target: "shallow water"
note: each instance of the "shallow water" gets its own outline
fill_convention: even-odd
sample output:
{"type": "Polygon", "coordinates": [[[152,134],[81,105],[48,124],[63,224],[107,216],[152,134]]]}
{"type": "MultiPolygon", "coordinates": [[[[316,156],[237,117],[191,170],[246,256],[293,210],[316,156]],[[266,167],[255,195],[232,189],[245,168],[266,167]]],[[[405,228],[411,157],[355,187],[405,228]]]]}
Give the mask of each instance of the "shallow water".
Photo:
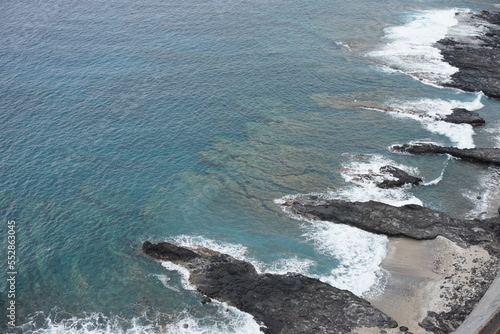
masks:
{"type": "MultiPolygon", "coordinates": [[[[352,2],[254,1],[184,1],[180,3],[153,1],[66,2],[53,0],[8,2],[0,5],[0,62],[1,66],[0,87],[0,211],[5,232],[9,220],[17,221],[17,326],[24,333],[153,333],[166,328],[172,333],[257,333],[259,326],[249,316],[222,304],[202,305],[198,294],[183,285],[182,276],[140,253],[143,240],[171,240],[187,245],[202,244],[252,262],[261,272],[300,272],[359,294],[377,292],[378,264],[384,255],[386,239],[341,226],[296,220],[281,210],[275,201],[285,196],[313,192],[355,200],[379,199],[393,203],[415,202],[456,216],[479,215],[488,197],[476,198],[492,187],[482,181],[497,171],[445,157],[419,157],[389,153],[387,146],[423,139],[449,145],[498,147],[499,129],[498,102],[473,94],[427,85],[405,73],[405,69],[387,70],[393,64],[371,54],[391,46],[390,27],[410,25],[421,29],[415,18],[460,8],[491,9],[494,5],[488,1],[352,2]],[[334,102],[360,100],[407,105],[424,99],[428,105],[482,103],[479,113],[488,121],[484,129],[452,129],[391,113],[355,108],[334,102]],[[398,191],[386,191],[350,180],[344,169],[373,169],[388,160],[422,177],[430,185],[398,191]]],[[[7,287],[1,287],[0,305],[8,305],[7,287]]],[[[0,238],[1,249],[7,250],[7,238],[0,238]]],[[[0,261],[0,268],[6,273],[7,261],[0,261]]]]}

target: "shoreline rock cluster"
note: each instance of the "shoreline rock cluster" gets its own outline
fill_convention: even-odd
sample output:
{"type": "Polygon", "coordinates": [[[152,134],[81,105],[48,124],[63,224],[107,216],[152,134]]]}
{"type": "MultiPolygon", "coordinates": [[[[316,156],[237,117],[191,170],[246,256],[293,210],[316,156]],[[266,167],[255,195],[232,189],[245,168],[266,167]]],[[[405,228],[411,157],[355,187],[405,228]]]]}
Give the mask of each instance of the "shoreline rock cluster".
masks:
{"type": "Polygon", "coordinates": [[[456,14],[458,21],[466,20],[468,24],[477,27],[481,27],[483,31],[481,35],[469,37],[457,36],[448,36],[436,43],[436,46],[441,52],[445,61],[460,70],[452,75],[452,80],[444,85],[450,87],[458,88],[465,91],[474,92],[482,91],[486,96],[498,99],[500,98],[500,71],[492,70],[500,67],[500,60],[498,56],[500,52],[500,12],[487,11],[483,11],[479,13],[456,14]]]}
{"type": "Polygon", "coordinates": [[[381,234],[393,237],[405,237],[420,240],[434,239],[439,235],[463,245],[478,244],[488,245],[492,242],[498,241],[500,233],[500,220],[465,220],[453,218],[445,214],[419,205],[411,204],[398,207],[375,201],[363,202],[350,202],[336,199],[330,200],[321,199],[316,196],[306,195],[284,203],[283,206],[289,206],[294,213],[305,217],[353,226],[371,233],[381,234]]]}
{"type": "Polygon", "coordinates": [[[473,162],[495,165],[500,165],[500,149],[496,148],[478,148],[464,149],[453,147],[449,147],[441,146],[429,143],[413,143],[411,144],[395,145],[391,147],[391,150],[397,152],[402,152],[419,155],[420,154],[448,154],[454,157],[473,162]]]}
{"type": "Polygon", "coordinates": [[[268,334],[291,333],[349,333],[358,328],[394,328],[398,326],[397,322],[373,306],[367,301],[346,290],[336,288],[316,279],[293,273],[283,275],[269,274],[259,274],[252,264],[208,249],[193,250],[165,242],[154,244],[146,240],[143,245],[143,252],[158,259],[174,262],[187,268],[190,273],[189,281],[204,295],[203,302],[208,302],[212,298],[222,301],[254,316],[257,321],[266,327],[262,330],[268,334]]]}
{"type": "Polygon", "coordinates": [[[421,178],[415,177],[411,175],[399,168],[390,165],[386,165],[379,168],[378,174],[374,172],[367,174],[362,174],[358,175],[358,178],[365,179],[369,181],[373,180],[376,186],[383,189],[387,189],[401,187],[408,185],[412,186],[416,186],[422,183],[423,181],[421,178]]]}

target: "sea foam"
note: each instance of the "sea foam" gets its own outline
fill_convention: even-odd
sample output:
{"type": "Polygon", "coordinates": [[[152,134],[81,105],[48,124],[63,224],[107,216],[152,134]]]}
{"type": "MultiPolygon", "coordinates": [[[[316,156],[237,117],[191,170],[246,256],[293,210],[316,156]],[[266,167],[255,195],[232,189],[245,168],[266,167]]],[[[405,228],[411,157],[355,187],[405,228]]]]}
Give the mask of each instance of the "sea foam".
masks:
{"type": "Polygon", "coordinates": [[[395,206],[402,206],[408,204],[415,204],[422,205],[421,201],[410,193],[410,186],[390,189],[383,189],[376,186],[376,181],[382,181],[382,178],[377,179],[377,177],[370,180],[358,176],[363,175],[377,173],[381,167],[389,165],[396,167],[414,176],[419,176],[419,172],[418,168],[412,167],[397,163],[389,158],[377,154],[363,155],[359,155],[345,154],[352,159],[341,166],[341,174],[348,186],[333,191],[329,191],[321,195],[327,199],[341,199],[351,201],[366,202],[372,200],[395,206]]]}
{"type": "Polygon", "coordinates": [[[414,13],[408,23],[400,26],[391,27],[385,29],[385,38],[388,42],[382,49],[368,53],[368,55],[382,60],[385,65],[390,68],[412,76],[430,85],[441,85],[450,81],[452,75],[458,71],[457,68],[443,61],[443,58],[439,50],[433,44],[444,38],[448,32],[450,28],[458,24],[458,21],[455,16],[456,10],[450,9],[448,10],[443,10],[421,11],[414,13]]]}
{"type": "Polygon", "coordinates": [[[479,92],[473,101],[448,100],[423,98],[418,100],[406,101],[394,101],[384,104],[385,108],[370,108],[388,113],[397,118],[410,118],[420,122],[425,129],[433,133],[439,134],[448,137],[453,144],[460,148],[475,148],[473,137],[475,133],[472,126],[468,124],[458,124],[450,123],[440,120],[444,117],[453,113],[453,109],[458,108],[463,108],[472,111],[479,110],[484,106],[481,102],[483,94],[479,92]]]}
{"type": "MultiPolygon", "coordinates": [[[[338,266],[332,269],[329,274],[318,277],[323,281],[339,288],[348,290],[359,296],[379,294],[383,289],[384,277],[380,265],[386,254],[387,237],[367,232],[351,226],[306,218],[291,211],[288,206],[282,206],[283,210],[295,219],[303,221],[304,236],[312,243],[318,251],[338,262],[338,266]]],[[[340,199],[350,201],[366,202],[372,200],[396,206],[402,206],[408,204],[417,204],[422,205],[422,201],[410,193],[410,187],[405,187],[393,189],[382,189],[376,186],[375,181],[358,177],[358,175],[376,172],[383,166],[390,165],[397,167],[413,175],[419,175],[418,169],[397,163],[380,155],[351,155],[352,161],[344,164],[341,170],[347,185],[341,189],[312,194],[324,199],[340,199]]],[[[285,196],[274,201],[279,205],[305,194],[285,196]]]]}
{"type": "MultiPolygon", "coordinates": [[[[312,260],[301,258],[300,254],[279,259],[274,261],[266,262],[250,256],[247,247],[239,244],[213,240],[202,236],[194,236],[182,235],[168,239],[184,247],[197,248],[204,247],[230,255],[240,260],[251,263],[259,273],[285,274],[292,272],[319,279],[324,282],[336,287],[348,290],[358,295],[368,292],[378,281],[377,277],[379,270],[378,266],[385,254],[385,248],[386,238],[346,226],[332,224],[327,222],[307,221],[309,223],[300,225],[304,231],[303,235],[305,239],[313,245],[317,251],[330,258],[332,262],[332,268],[326,272],[319,274],[315,270],[316,262],[312,260]],[[336,263],[341,263],[337,268],[336,263]]],[[[183,278],[183,288],[188,289],[194,289],[187,280],[189,274],[185,268],[180,266],[163,262],[166,269],[178,271],[183,278]]]]}
{"type": "Polygon", "coordinates": [[[261,334],[264,327],[258,324],[252,316],[224,303],[215,301],[211,304],[217,308],[215,314],[208,316],[193,315],[186,309],[178,314],[166,315],[163,320],[151,319],[145,315],[130,319],[114,316],[106,316],[100,313],[93,313],[80,317],[72,317],[59,321],[52,320],[58,315],[52,312],[46,318],[41,311],[31,317],[29,321],[21,326],[23,333],[36,334],[155,334],[159,333],[182,334],[211,334],[215,333],[226,334],[261,334]],[[40,318],[45,319],[40,326],[40,318]],[[164,320],[169,318],[172,320],[164,320]]]}
{"type": "MultiPolygon", "coordinates": [[[[314,264],[313,261],[306,259],[302,259],[297,256],[283,258],[267,263],[251,256],[247,247],[241,244],[237,244],[219,240],[215,240],[202,236],[179,235],[168,239],[167,241],[173,242],[181,246],[195,249],[202,248],[206,248],[225,254],[227,254],[237,259],[251,263],[255,268],[258,273],[262,273],[285,274],[289,272],[301,273],[305,275],[309,274],[309,268],[314,264]]],[[[180,274],[184,276],[190,274],[186,271],[183,271],[183,267],[179,268],[175,265],[170,267],[167,269],[179,271],[180,274]]],[[[187,287],[191,289],[193,287],[187,287]]]]}

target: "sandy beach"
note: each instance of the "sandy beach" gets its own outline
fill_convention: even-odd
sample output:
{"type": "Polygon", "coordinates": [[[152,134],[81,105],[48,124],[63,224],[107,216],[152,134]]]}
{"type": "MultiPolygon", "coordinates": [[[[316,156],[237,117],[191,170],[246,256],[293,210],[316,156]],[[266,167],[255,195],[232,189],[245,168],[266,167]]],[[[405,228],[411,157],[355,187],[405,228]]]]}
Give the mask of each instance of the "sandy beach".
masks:
{"type": "MultiPolygon", "coordinates": [[[[463,304],[480,298],[492,280],[490,271],[497,266],[494,260],[487,251],[477,246],[463,248],[442,236],[432,240],[419,241],[406,238],[389,238],[387,255],[381,265],[387,280],[384,292],[377,296],[367,298],[372,304],[395,319],[399,325],[407,327],[411,333],[430,333],[418,325],[426,318],[429,311],[438,313],[451,311],[453,306],[459,302],[463,304]]],[[[391,333],[400,333],[399,329],[394,329],[391,333]]]]}

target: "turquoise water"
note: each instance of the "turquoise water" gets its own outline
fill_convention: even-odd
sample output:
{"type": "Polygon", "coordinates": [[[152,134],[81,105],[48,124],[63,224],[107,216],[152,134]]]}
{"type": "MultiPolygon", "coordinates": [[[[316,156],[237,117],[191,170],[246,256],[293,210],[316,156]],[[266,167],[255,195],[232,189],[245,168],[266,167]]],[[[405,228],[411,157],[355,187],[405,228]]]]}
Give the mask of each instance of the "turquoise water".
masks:
{"type": "MultiPolygon", "coordinates": [[[[480,180],[488,177],[491,170],[444,157],[416,157],[390,154],[386,148],[393,144],[425,139],[446,144],[456,144],[447,136],[430,131],[415,120],[339,104],[339,100],[412,101],[424,98],[473,102],[477,95],[426,85],[405,74],[384,71],[381,61],[366,54],[387,44],[384,28],[406,24],[417,11],[457,8],[494,9],[487,1],[422,1],[409,5],[402,1],[381,2],[291,1],[141,1],[64,1],[9,1],[0,5],[0,165],[0,212],[5,235],[9,219],[17,222],[16,331],[27,333],[76,333],[159,332],[166,329],[175,333],[255,333],[259,328],[248,316],[219,304],[201,306],[199,295],[185,286],[177,270],[169,270],[141,253],[142,242],[149,239],[208,245],[252,262],[261,270],[274,272],[299,271],[363,295],[379,280],[372,262],[382,258],[386,239],[319,223],[298,221],[281,210],[274,200],[297,193],[326,192],[353,199],[364,188],[346,181],[341,170],[359,162],[351,154],[362,154],[361,164],[382,158],[415,169],[428,182],[443,174],[442,182],[396,194],[373,194],[395,200],[416,201],[454,215],[473,215],[478,206],[474,195],[484,193],[480,180]]],[[[474,145],[495,147],[499,129],[498,102],[481,97],[480,113],[488,122],[486,129],[475,129],[474,145]]],[[[1,287],[0,305],[8,304],[7,287],[1,287]]],[[[7,251],[7,237],[0,239],[2,254],[7,251]]],[[[7,261],[0,261],[1,272],[7,272],[7,261]]]]}

